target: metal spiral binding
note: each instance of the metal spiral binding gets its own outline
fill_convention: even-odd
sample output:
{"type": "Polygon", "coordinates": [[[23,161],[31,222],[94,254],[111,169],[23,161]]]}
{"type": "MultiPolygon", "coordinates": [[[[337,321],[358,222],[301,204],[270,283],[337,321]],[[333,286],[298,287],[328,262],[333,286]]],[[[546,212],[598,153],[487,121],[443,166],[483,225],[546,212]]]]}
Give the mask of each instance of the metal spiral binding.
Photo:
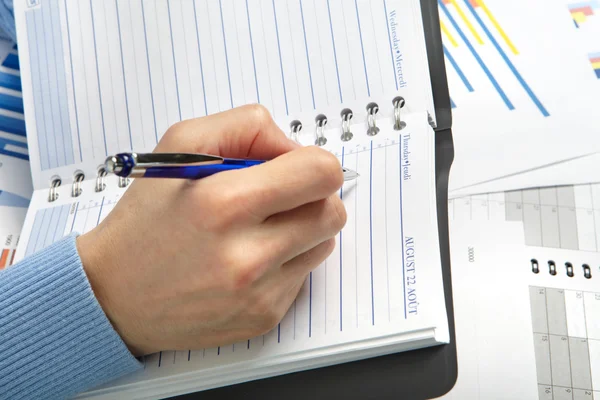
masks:
{"type": "Polygon", "coordinates": [[[397,130],[401,130],[405,128],[406,127],[406,123],[405,122],[401,120],[401,108],[403,108],[405,104],[405,100],[403,97],[399,96],[393,99],[392,103],[394,107],[394,129],[397,130]]]}
{"type": "Polygon", "coordinates": [[[554,261],[548,261],[549,273],[554,276],[557,274],[556,265],[554,261]]]}
{"type": "Polygon", "coordinates": [[[592,278],[591,269],[589,265],[585,264],[584,263],[582,267],[584,272],[584,276],[586,279],[590,279],[592,278]]]}
{"type": "MultiPolygon", "coordinates": [[[[575,268],[571,262],[565,262],[565,274],[570,278],[574,278],[576,275],[575,268]]],[[[555,276],[558,274],[557,267],[555,262],[551,260],[547,261],[548,267],[548,271],[550,275],[555,276]]],[[[582,264],[583,275],[585,279],[592,279],[592,272],[591,267],[587,264],[582,264]]],[[[532,272],[535,274],[540,274],[539,262],[535,259],[531,259],[532,272]]]]}
{"type": "Polygon", "coordinates": [[[299,134],[302,129],[302,124],[299,120],[295,120],[290,123],[291,135],[291,139],[299,143],[299,134]]]}
{"type": "Polygon", "coordinates": [[[368,115],[367,116],[367,121],[368,125],[367,134],[369,136],[374,136],[378,134],[380,130],[376,125],[376,115],[379,111],[379,108],[377,104],[371,101],[366,107],[368,115]]]}
{"type": "Polygon", "coordinates": [[[58,194],[57,189],[61,184],[62,182],[59,177],[56,177],[52,179],[49,192],[48,199],[49,202],[53,202],[57,200],[59,196],[59,192],[58,194]]]}
{"type": "Polygon", "coordinates": [[[85,178],[85,176],[82,171],[77,171],[74,175],[74,181],[72,187],[71,195],[72,197],[76,197],[80,196],[82,192],[81,183],[85,178]]]}
{"type": "Polygon", "coordinates": [[[574,272],[572,264],[570,262],[566,262],[568,263],[565,263],[566,273],[568,277],[572,277],[574,276],[574,272]]]}
{"type": "Polygon", "coordinates": [[[128,178],[119,177],[118,183],[118,187],[120,188],[124,188],[128,186],[130,182],[130,179],[128,178]]]}
{"type": "Polygon", "coordinates": [[[353,137],[353,135],[350,129],[350,125],[353,115],[353,114],[352,110],[346,108],[342,110],[340,114],[342,119],[342,131],[341,140],[345,142],[350,141],[353,137]]]}
{"type": "Polygon", "coordinates": [[[315,135],[315,145],[320,146],[324,146],[327,142],[327,140],[324,134],[324,130],[327,123],[327,117],[323,114],[319,114],[315,119],[316,124],[315,135]]]}
{"type": "MultiPolygon", "coordinates": [[[[366,105],[367,136],[374,137],[381,131],[377,124],[377,117],[380,111],[379,105],[375,102],[371,102],[366,105]]],[[[349,108],[345,108],[340,111],[341,123],[341,133],[340,138],[342,142],[350,142],[355,136],[351,129],[352,121],[354,114],[353,110],[349,108]]],[[[328,122],[328,117],[324,114],[318,114],[315,118],[315,135],[314,144],[318,146],[322,146],[326,145],[328,141],[325,134],[326,126],[328,122]]],[[[392,101],[394,114],[393,127],[394,130],[401,130],[407,127],[407,122],[402,121],[401,110],[405,106],[406,102],[404,98],[400,96],[395,96],[392,101]]],[[[289,123],[290,131],[290,139],[299,143],[301,131],[303,127],[302,122],[298,120],[294,120],[289,123]]],[[[433,121],[429,114],[428,119],[430,123],[433,121]]]]}
{"type": "Polygon", "coordinates": [[[104,190],[106,188],[106,184],[104,183],[104,179],[107,175],[107,171],[104,167],[100,167],[98,170],[98,174],[96,179],[95,190],[96,192],[100,192],[104,190]]]}

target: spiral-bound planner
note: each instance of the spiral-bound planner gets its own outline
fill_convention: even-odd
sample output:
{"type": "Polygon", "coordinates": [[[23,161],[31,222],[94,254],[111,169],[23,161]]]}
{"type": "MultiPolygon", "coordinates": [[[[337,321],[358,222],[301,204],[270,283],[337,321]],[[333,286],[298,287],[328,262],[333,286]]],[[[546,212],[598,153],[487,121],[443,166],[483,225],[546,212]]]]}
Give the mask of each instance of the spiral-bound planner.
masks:
{"type": "Polygon", "coordinates": [[[15,17],[19,36],[26,121],[35,190],[16,254],[16,262],[73,232],[82,234],[100,224],[132,182],[108,175],[102,166],[107,155],[124,151],[151,151],[168,127],[178,121],[203,116],[255,101],[266,106],[283,131],[303,145],[319,146],[335,154],[344,166],[359,172],[359,179],[345,183],[339,194],[347,209],[348,222],[337,238],[334,253],[307,277],[300,294],[282,321],[269,334],[224,347],[173,352],[168,349],[145,358],[143,371],[82,395],[86,397],[164,397],[357,360],[449,343],[450,335],[439,241],[436,166],[436,116],[421,6],[418,0],[355,1],[351,2],[315,0],[283,1],[250,0],[194,1],[145,0],[131,1],[15,0],[15,17]]]}

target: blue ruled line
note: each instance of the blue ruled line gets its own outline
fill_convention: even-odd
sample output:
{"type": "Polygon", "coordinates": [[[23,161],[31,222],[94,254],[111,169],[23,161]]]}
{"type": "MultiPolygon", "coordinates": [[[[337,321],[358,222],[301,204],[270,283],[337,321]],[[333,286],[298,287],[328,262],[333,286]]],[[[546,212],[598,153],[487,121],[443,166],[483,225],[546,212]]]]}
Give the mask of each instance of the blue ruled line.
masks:
{"type": "Polygon", "coordinates": [[[118,28],[119,44],[120,49],[121,59],[123,78],[123,84],[125,96],[125,100],[127,117],[128,126],[130,141],[130,149],[133,150],[132,136],[129,111],[128,100],[127,88],[125,76],[124,59],[122,41],[120,20],[118,4],[118,0],[115,0],[116,13],[117,19],[118,28]]]}
{"type": "Polygon", "coordinates": [[[154,125],[156,143],[158,143],[157,125],[155,107],[153,95],[153,90],[150,65],[148,44],[146,24],[145,15],[144,4],[143,0],[140,0],[142,13],[142,17],[144,29],[145,47],[146,51],[148,71],[150,95],[151,97],[152,110],[154,125]]]}
{"type": "Polygon", "coordinates": [[[444,44],[443,48],[444,54],[455,70],[466,87],[469,92],[473,92],[474,90],[472,86],[460,68],[451,54],[448,50],[444,44]]]}
{"type": "Polygon", "coordinates": [[[371,279],[371,286],[372,308],[372,324],[375,325],[374,304],[374,299],[373,276],[373,230],[372,228],[373,224],[372,201],[372,171],[373,159],[372,155],[373,151],[373,141],[371,141],[370,146],[370,169],[369,173],[370,175],[369,190],[370,200],[369,198],[370,228],[370,257],[371,279]]]}
{"type": "Polygon", "coordinates": [[[230,70],[228,60],[228,54],[227,49],[225,32],[224,25],[223,13],[222,8],[222,4],[221,0],[219,0],[220,12],[220,14],[222,29],[223,40],[225,53],[228,82],[230,98],[231,108],[233,108],[233,104],[232,93],[230,75],[230,70]]]}
{"type": "Polygon", "coordinates": [[[99,212],[96,226],[98,226],[99,225],[102,211],[104,202],[105,201],[105,197],[103,196],[101,203],[100,209],[99,212]]]}
{"type": "Polygon", "coordinates": [[[51,43],[51,45],[46,46],[45,54],[48,66],[47,71],[48,81],[52,83],[48,87],[50,101],[54,104],[51,108],[53,130],[54,132],[54,160],[57,167],[66,164],[66,152],[64,152],[64,137],[65,132],[63,126],[60,98],[58,83],[58,70],[56,52],[56,41],[54,35],[52,12],[52,8],[50,4],[42,14],[42,28],[44,35],[51,43]],[[62,156],[62,160],[59,160],[61,154],[59,152],[59,144],[63,144],[63,146],[60,146],[63,151],[62,156]],[[58,113],[53,109],[58,106],[58,113]]]}
{"type": "Polygon", "coordinates": [[[280,45],[280,41],[278,29],[277,17],[276,13],[275,0],[272,0],[272,2],[274,17],[277,41],[280,64],[281,75],[283,87],[285,105],[286,109],[286,115],[289,115],[287,96],[285,80],[284,72],[282,62],[281,50],[280,45]]]}
{"type": "Polygon", "coordinates": [[[359,14],[357,2],[357,0],[355,0],[355,5],[357,21],[359,31],[359,35],[361,44],[362,55],[364,68],[366,85],[368,94],[369,97],[370,95],[370,89],[368,75],[365,56],[364,51],[364,47],[363,43],[362,32],[359,14]]]}
{"type": "Polygon", "coordinates": [[[77,202],[76,205],[76,209],[74,213],[72,224],[70,231],[70,233],[72,233],[74,228],[74,224],[76,220],[78,210],[79,202],[77,202]]]}
{"type": "Polygon", "coordinates": [[[389,25],[389,21],[387,11],[386,0],[383,0],[384,9],[386,21],[386,25],[388,33],[388,39],[389,43],[391,60],[393,69],[394,76],[395,80],[396,90],[398,90],[398,82],[396,72],[392,47],[391,36],[389,25]]]}
{"type": "Polygon", "coordinates": [[[302,0],[299,0],[300,9],[301,13],[302,26],[305,45],[305,49],[309,76],[311,91],[312,101],[313,105],[313,109],[316,109],[314,94],[312,75],[311,71],[311,67],[309,58],[309,54],[307,42],[305,24],[303,11],[302,0]]]}
{"type": "Polygon", "coordinates": [[[47,209],[43,209],[36,212],[34,222],[30,234],[25,255],[28,256],[34,253],[36,247],[44,217],[47,209]],[[36,239],[34,241],[33,238],[35,235],[36,239]]]}
{"type": "Polygon", "coordinates": [[[311,271],[309,274],[309,337],[311,337],[312,331],[312,276],[313,272],[311,271]]]}
{"type": "Polygon", "coordinates": [[[92,0],[90,0],[90,5],[92,26],[93,38],[96,68],[98,89],[99,93],[99,99],[103,133],[104,142],[105,150],[105,155],[108,155],[104,118],[102,99],[102,93],[100,79],[98,58],[98,54],[97,49],[95,28],[94,17],[94,13],[92,4],[92,0]]]}
{"type": "Polygon", "coordinates": [[[334,59],[336,68],[336,72],[338,84],[338,88],[340,97],[340,102],[343,102],[343,98],[342,94],[341,85],[338,66],[337,55],[334,36],[331,16],[330,5],[329,0],[327,0],[327,4],[329,20],[331,36],[332,40],[334,59]]]}
{"type": "Polygon", "coordinates": [[[496,80],[491,72],[481,58],[468,39],[464,33],[458,25],[446,6],[441,0],[438,0],[438,3],[450,22],[470,51],[482,69],[506,105],[510,110],[514,110],[514,107],[496,80]]]}
{"type": "Polygon", "coordinates": [[[507,65],[521,85],[531,99],[542,114],[544,116],[548,118],[549,114],[548,112],[523,78],[496,40],[473,7],[469,0],[465,0],[465,3],[481,27],[492,43],[507,65]]]}
{"type": "Polygon", "coordinates": [[[174,43],[173,37],[172,26],[170,7],[170,1],[168,0],[167,1],[168,16],[170,36],[172,49],[172,57],[173,61],[174,73],[176,88],[178,107],[179,120],[182,120],[181,112],[181,108],[180,95],[178,87],[178,79],[176,61],[174,43]]]}
{"type": "Polygon", "coordinates": [[[405,272],[405,260],[404,256],[405,252],[404,244],[403,221],[403,202],[402,179],[402,133],[399,136],[398,150],[399,156],[399,179],[400,197],[399,201],[400,209],[400,222],[401,238],[402,260],[402,280],[403,292],[404,314],[404,318],[407,319],[406,291],[405,272]]]}
{"type": "Polygon", "coordinates": [[[61,128],[64,139],[62,149],[64,152],[64,165],[75,163],[74,156],[74,144],[72,138],[72,128],[70,122],[70,116],[71,112],[68,106],[68,101],[66,75],[66,67],[64,57],[63,36],[63,32],[61,28],[60,15],[60,8],[58,1],[50,7],[51,11],[51,24],[53,32],[53,41],[58,42],[54,47],[55,53],[58,51],[58,57],[54,56],[57,63],[56,73],[57,77],[61,128]]]}
{"type": "Polygon", "coordinates": [[[204,102],[205,111],[205,115],[208,115],[206,96],[205,84],[203,71],[203,67],[201,50],[199,34],[198,23],[196,9],[196,1],[194,0],[192,2],[193,6],[195,26],[197,39],[197,44],[200,64],[200,68],[202,83],[202,87],[204,102]]]}
{"type": "Polygon", "coordinates": [[[67,36],[68,38],[69,54],[71,70],[72,86],[75,114],[76,123],[77,131],[78,145],[80,157],[80,161],[82,161],[82,152],[80,134],[80,130],[78,116],[78,112],[75,87],[74,72],[72,53],[72,49],[70,32],[69,23],[69,15],[66,0],[64,0],[64,5],[66,18],[67,36]]]}
{"type": "Polygon", "coordinates": [[[253,46],[253,42],[251,26],[248,4],[248,0],[245,1],[246,5],[246,11],[248,23],[249,38],[250,42],[252,57],[254,75],[257,98],[257,102],[260,103],[260,99],[259,88],[257,78],[256,66],[255,59],[255,55],[253,46]]]}
{"type": "MultiPolygon", "coordinates": [[[[340,232],[339,246],[340,248],[340,260],[339,264],[340,268],[340,331],[344,330],[343,329],[343,306],[342,308],[343,300],[343,275],[342,273],[343,269],[343,265],[342,238],[343,240],[342,233],[342,229],[340,232]]],[[[343,145],[342,150],[342,158],[341,162],[342,168],[344,165],[345,147],[343,145]]],[[[343,200],[343,185],[340,189],[340,199],[343,200]]]]}

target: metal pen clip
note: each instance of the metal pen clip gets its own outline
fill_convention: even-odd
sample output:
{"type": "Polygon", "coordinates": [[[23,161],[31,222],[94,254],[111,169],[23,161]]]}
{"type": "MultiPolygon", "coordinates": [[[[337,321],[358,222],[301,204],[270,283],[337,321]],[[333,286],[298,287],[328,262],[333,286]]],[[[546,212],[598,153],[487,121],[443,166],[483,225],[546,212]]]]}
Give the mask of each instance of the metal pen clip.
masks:
{"type": "Polygon", "coordinates": [[[161,167],[181,167],[199,165],[222,164],[224,160],[224,157],[202,154],[176,153],[123,153],[108,157],[105,163],[107,172],[115,174],[119,176],[136,177],[142,177],[148,168],[161,167]]]}

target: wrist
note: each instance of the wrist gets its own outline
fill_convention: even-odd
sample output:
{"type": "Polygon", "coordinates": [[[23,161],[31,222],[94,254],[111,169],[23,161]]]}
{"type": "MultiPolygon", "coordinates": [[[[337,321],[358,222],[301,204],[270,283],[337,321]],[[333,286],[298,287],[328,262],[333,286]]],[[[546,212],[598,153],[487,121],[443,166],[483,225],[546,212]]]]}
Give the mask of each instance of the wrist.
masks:
{"type": "Polygon", "coordinates": [[[127,300],[122,296],[114,296],[115,290],[112,283],[114,279],[118,279],[118,276],[114,273],[113,268],[115,264],[112,258],[114,247],[107,243],[102,234],[97,231],[100,227],[78,237],[76,243],[83,267],[95,297],[110,323],[126,345],[131,353],[136,357],[145,354],[143,350],[134,344],[121,323],[125,318],[120,315],[120,311],[119,301],[127,300]]]}

